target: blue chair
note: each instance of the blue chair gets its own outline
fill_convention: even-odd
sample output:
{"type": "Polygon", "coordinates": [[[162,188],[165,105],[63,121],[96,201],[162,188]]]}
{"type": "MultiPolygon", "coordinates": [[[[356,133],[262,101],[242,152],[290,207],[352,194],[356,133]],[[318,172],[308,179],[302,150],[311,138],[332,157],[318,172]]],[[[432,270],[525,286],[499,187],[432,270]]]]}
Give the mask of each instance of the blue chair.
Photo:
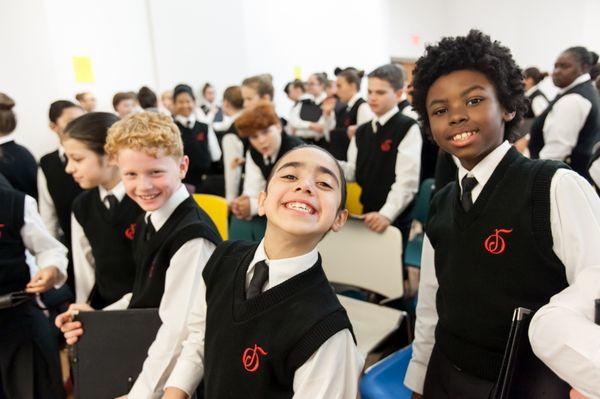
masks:
{"type": "Polygon", "coordinates": [[[360,382],[359,388],[362,399],[410,399],[413,392],[404,385],[404,380],[408,365],[412,355],[412,345],[409,345],[380,361],[368,369],[360,382]]]}
{"type": "MultiPolygon", "coordinates": [[[[435,183],[434,179],[430,178],[423,181],[417,194],[413,211],[413,220],[417,220],[424,226],[426,225],[429,209],[432,193],[435,183]]],[[[421,261],[421,256],[424,234],[421,233],[407,243],[407,246],[404,255],[404,264],[408,266],[420,267],[421,261]]]]}

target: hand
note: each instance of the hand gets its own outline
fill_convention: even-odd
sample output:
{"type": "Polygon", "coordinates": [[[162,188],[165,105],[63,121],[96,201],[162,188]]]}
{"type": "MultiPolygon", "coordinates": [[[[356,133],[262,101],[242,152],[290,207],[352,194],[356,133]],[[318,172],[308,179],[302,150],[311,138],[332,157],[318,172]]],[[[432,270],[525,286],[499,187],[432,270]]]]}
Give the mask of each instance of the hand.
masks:
{"type": "Polygon", "coordinates": [[[422,395],[415,392],[413,392],[411,398],[414,399],[422,399],[423,397],[422,395]]]}
{"type": "Polygon", "coordinates": [[[55,324],[62,332],[66,340],[67,344],[72,345],[76,343],[81,335],[84,333],[82,323],[79,321],[74,321],[74,316],[80,311],[93,311],[94,309],[90,306],[86,304],[71,304],[67,311],[57,316],[55,320],[55,324]]]}
{"type": "Polygon", "coordinates": [[[31,281],[27,284],[26,289],[26,293],[42,293],[47,291],[53,287],[57,282],[60,274],[59,270],[55,265],[50,267],[46,267],[40,270],[32,277],[31,281]]]}
{"type": "Polygon", "coordinates": [[[250,204],[250,200],[248,196],[243,195],[235,199],[234,199],[231,205],[231,210],[234,215],[239,219],[244,220],[251,220],[250,204]]]}
{"type": "Polygon", "coordinates": [[[321,124],[314,122],[313,121],[310,125],[310,130],[312,130],[320,134],[323,134],[324,130],[324,128],[321,124]]]}
{"type": "Polygon", "coordinates": [[[239,166],[243,165],[245,162],[245,160],[246,159],[237,157],[233,159],[230,166],[231,169],[235,169],[239,166]]]}
{"type": "Polygon", "coordinates": [[[125,395],[121,396],[114,399],[127,399],[127,395],[125,395]]]}
{"type": "Polygon", "coordinates": [[[391,222],[388,218],[382,215],[378,212],[371,212],[364,215],[365,224],[366,224],[368,228],[375,232],[380,233],[384,232],[391,222]]]}
{"type": "Polygon", "coordinates": [[[188,399],[188,397],[187,393],[180,389],[173,387],[167,387],[164,392],[162,399],[188,399]]]}
{"type": "Polygon", "coordinates": [[[337,101],[335,97],[327,97],[323,102],[321,106],[322,111],[325,115],[329,116],[335,108],[337,101]]]}
{"type": "Polygon", "coordinates": [[[570,394],[570,399],[587,399],[587,397],[586,397],[574,389],[571,389],[570,394]]]}
{"type": "Polygon", "coordinates": [[[351,140],[355,135],[357,129],[357,125],[352,125],[348,127],[346,132],[349,139],[351,140]]]}

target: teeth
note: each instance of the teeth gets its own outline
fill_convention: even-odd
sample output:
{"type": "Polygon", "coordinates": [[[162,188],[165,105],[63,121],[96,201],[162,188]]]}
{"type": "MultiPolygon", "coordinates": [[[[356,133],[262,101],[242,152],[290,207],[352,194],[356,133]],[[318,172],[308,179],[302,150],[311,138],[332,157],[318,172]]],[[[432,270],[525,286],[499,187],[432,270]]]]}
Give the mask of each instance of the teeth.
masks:
{"type": "Polygon", "coordinates": [[[287,208],[311,214],[314,213],[314,210],[306,204],[298,202],[291,202],[286,204],[287,208]]]}
{"type": "Polygon", "coordinates": [[[159,195],[158,194],[155,194],[151,195],[140,195],[138,196],[144,200],[150,200],[155,198],[159,195]]]}
{"type": "Polygon", "coordinates": [[[457,134],[454,136],[452,138],[453,141],[461,141],[465,140],[469,137],[477,133],[475,132],[477,131],[472,131],[468,132],[465,132],[457,134]]]}

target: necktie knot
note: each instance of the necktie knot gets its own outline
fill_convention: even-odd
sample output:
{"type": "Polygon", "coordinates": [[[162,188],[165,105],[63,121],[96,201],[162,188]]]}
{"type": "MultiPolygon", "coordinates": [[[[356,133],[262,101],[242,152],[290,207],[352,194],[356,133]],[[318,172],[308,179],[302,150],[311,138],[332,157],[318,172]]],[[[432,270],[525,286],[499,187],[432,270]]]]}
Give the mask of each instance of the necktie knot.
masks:
{"type": "Polygon", "coordinates": [[[377,132],[381,130],[382,126],[383,125],[379,122],[376,122],[375,125],[375,132],[377,132]]]}
{"type": "Polygon", "coordinates": [[[472,194],[473,189],[478,183],[475,177],[470,177],[472,176],[465,175],[461,181],[462,190],[461,201],[463,209],[467,212],[471,209],[473,205],[472,194]]]}
{"type": "Polygon", "coordinates": [[[156,230],[152,222],[150,217],[147,218],[147,223],[145,235],[145,240],[147,241],[151,239],[154,235],[156,232],[156,230]]]}
{"type": "Polygon", "coordinates": [[[269,273],[268,266],[265,260],[262,260],[255,264],[254,269],[254,273],[251,279],[248,287],[246,293],[246,298],[249,299],[254,297],[261,293],[264,286],[268,280],[269,273]]]}
{"type": "Polygon", "coordinates": [[[117,205],[118,205],[118,200],[114,194],[108,194],[107,196],[106,194],[105,201],[106,201],[108,205],[108,209],[111,211],[113,211],[115,210],[117,205]]]}

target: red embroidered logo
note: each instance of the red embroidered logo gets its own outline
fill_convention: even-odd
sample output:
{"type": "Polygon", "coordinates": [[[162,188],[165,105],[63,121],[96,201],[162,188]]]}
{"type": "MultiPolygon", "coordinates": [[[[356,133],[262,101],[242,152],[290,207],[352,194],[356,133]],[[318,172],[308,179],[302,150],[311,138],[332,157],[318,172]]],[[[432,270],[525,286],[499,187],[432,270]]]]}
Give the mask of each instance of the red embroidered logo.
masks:
{"type": "Polygon", "coordinates": [[[125,237],[129,239],[129,240],[133,240],[135,235],[136,225],[137,224],[133,223],[126,229],[125,233],[125,237]]]}
{"type": "Polygon", "coordinates": [[[506,247],[506,243],[504,237],[501,236],[501,234],[507,234],[511,233],[514,229],[495,229],[495,233],[491,234],[484,242],[484,248],[489,252],[494,255],[501,254],[505,251],[506,247]]]}
{"type": "Polygon", "coordinates": [[[391,139],[387,139],[381,144],[381,148],[382,152],[389,152],[391,149],[392,141],[391,139]]]}
{"type": "Polygon", "coordinates": [[[255,343],[254,348],[246,348],[243,354],[242,358],[242,362],[244,367],[246,371],[251,372],[255,372],[259,367],[260,363],[260,359],[259,355],[266,356],[267,352],[265,351],[259,346],[255,343]]]}
{"type": "Polygon", "coordinates": [[[2,236],[2,231],[1,231],[3,227],[4,229],[5,225],[6,224],[0,224],[0,239],[2,236]]]}
{"type": "Polygon", "coordinates": [[[206,140],[206,136],[204,132],[201,132],[196,135],[196,140],[200,142],[204,142],[206,140]]]}
{"type": "Polygon", "coordinates": [[[348,128],[352,123],[352,121],[349,115],[346,115],[343,120],[344,127],[348,128]]]}

